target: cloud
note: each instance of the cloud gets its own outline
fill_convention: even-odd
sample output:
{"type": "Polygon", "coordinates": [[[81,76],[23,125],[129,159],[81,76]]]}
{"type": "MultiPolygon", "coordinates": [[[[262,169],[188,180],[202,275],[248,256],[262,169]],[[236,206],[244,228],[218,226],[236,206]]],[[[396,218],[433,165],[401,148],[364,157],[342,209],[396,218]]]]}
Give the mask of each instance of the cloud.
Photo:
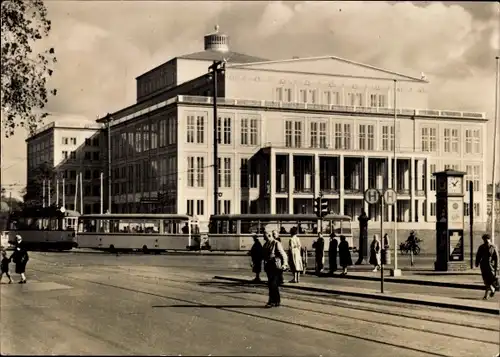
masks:
{"type": "MultiPolygon", "coordinates": [[[[135,101],[135,77],[174,56],[202,50],[203,46],[203,35],[212,31],[215,24],[230,35],[232,50],[270,59],[313,56],[330,54],[417,76],[423,71],[431,82],[431,107],[437,108],[486,111],[491,117],[494,112],[494,84],[495,68],[494,57],[498,54],[499,42],[500,4],[492,2],[463,3],[459,2],[301,2],[295,1],[273,2],[222,2],[98,1],[74,2],[51,1],[46,3],[54,28],[45,45],[55,46],[59,62],[50,85],[58,88],[58,96],[50,100],[49,109],[57,112],[82,115],[93,118],[129,105],[135,101]]],[[[17,154],[25,134],[21,130],[15,138],[8,140],[4,151],[6,160],[11,162],[17,154]]],[[[25,180],[23,170],[5,171],[6,180],[25,180]]]]}

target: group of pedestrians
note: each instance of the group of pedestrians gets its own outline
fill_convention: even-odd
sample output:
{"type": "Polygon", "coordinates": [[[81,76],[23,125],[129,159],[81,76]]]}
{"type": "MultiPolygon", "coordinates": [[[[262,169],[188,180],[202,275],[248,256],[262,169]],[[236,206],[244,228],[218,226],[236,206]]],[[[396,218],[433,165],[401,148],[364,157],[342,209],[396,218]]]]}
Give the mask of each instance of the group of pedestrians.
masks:
{"type": "MultiPolygon", "coordinates": [[[[305,269],[307,264],[307,250],[303,247],[297,234],[299,230],[295,227],[290,230],[291,236],[289,242],[288,252],[284,249],[277,231],[267,232],[263,232],[264,244],[263,246],[256,234],[254,237],[254,243],[250,251],[252,271],[256,274],[253,282],[262,282],[260,275],[263,267],[268,279],[269,299],[265,307],[269,308],[280,306],[281,300],[280,298],[279,287],[284,281],[283,272],[289,270],[293,274],[293,278],[288,282],[293,283],[300,283],[300,275],[305,273],[305,269]]],[[[332,275],[337,269],[337,254],[339,257],[339,262],[342,269],[342,275],[347,274],[347,267],[353,264],[349,248],[349,244],[344,236],[340,236],[340,243],[337,242],[335,232],[330,237],[330,244],[329,255],[330,271],[332,275]]],[[[323,236],[320,232],[317,239],[313,244],[316,255],[316,272],[320,274],[324,266],[324,248],[325,244],[323,236]]]]}
{"type": "Polygon", "coordinates": [[[29,258],[28,252],[22,243],[22,238],[20,235],[16,235],[16,241],[15,245],[14,250],[10,257],[7,257],[7,253],[4,249],[2,252],[1,268],[0,281],[2,280],[4,273],[9,280],[9,284],[13,282],[9,271],[9,266],[10,262],[15,262],[15,273],[20,275],[21,279],[18,284],[25,284],[27,281],[25,273],[26,268],[29,258]]]}

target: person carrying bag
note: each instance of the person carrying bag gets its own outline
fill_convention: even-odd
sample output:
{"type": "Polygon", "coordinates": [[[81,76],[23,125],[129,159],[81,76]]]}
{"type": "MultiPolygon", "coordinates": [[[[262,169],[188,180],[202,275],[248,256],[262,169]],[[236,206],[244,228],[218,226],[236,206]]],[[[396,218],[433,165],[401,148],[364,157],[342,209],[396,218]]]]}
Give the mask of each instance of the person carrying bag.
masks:
{"type": "Polygon", "coordinates": [[[283,271],[288,266],[287,255],[283,248],[282,244],[267,233],[265,231],[264,236],[265,243],[263,248],[264,268],[268,278],[269,298],[268,302],[265,306],[266,308],[279,307],[281,302],[279,288],[280,283],[279,281],[283,271]]]}

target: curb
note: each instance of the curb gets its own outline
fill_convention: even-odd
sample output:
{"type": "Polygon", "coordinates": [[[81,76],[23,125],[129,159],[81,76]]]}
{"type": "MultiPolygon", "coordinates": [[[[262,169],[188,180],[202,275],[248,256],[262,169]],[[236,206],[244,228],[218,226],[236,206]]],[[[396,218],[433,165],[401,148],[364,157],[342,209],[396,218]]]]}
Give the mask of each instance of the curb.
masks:
{"type": "MultiPolygon", "coordinates": [[[[284,288],[292,290],[299,290],[315,292],[335,294],[367,298],[395,302],[438,307],[464,311],[476,312],[494,315],[500,315],[500,312],[498,308],[490,308],[471,305],[460,305],[460,304],[435,301],[426,301],[404,297],[393,296],[389,295],[383,295],[379,293],[351,292],[335,289],[330,289],[306,286],[290,286],[286,285],[282,287],[284,288]]],[[[240,278],[236,278],[219,276],[214,276],[212,279],[251,284],[249,280],[240,278]]]]}
{"type": "MultiPolygon", "coordinates": [[[[408,279],[400,278],[384,277],[384,281],[390,283],[397,283],[409,285],[415,285],[430,286],[450,288],[466,289],[475,290],[479,290],[484,291],[484,287],[478,284],[460,283],[456,283],[436,281],[431,281],[416,279],[408,279]]],[[[380,281],[380,277],[363,276],[355,275],[348,275],[346,276],[336,275],[335,278],[355,280],[374,281],[380,281]]],[[[308,272],[307,275],[317,276],[313,273],[308,272]]]]}

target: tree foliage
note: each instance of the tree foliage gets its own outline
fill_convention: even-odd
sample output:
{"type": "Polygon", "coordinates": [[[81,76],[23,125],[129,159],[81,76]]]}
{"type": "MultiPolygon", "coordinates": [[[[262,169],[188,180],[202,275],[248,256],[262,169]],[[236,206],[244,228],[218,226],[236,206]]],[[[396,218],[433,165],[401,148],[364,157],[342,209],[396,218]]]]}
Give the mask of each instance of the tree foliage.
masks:
{"type": "Polygon", "coordinates": [[[7,137],[13,134],[17,126],[24,127],[32,133],[48,114],[42,111],[50,95],[56,95],[56,89],[47,90],[47,79],[53,74],[53,66],[56,62],[54,47],[41,51],[34,51],[35,42],[47,37],[51,29],[51,23],[47,16],[47,10],[42,0],[2,0],[1,5],[1,92],[1,107],[4,114],[3,126],[7,137]]]}
{"type": "MultiPolygon", "coordinates": [[[[47,163],[43,163],[35,169],[29,177],[26,188],[25,187],[23,198],[25,205],[29,206],[34,205],[38,205],[42,204],[43,192],[44,180],[51,180],[54,178],[55,172],[54,168],[47,163]]],[[[47,182],[44,184],[47,185],[47,182]]]]}

